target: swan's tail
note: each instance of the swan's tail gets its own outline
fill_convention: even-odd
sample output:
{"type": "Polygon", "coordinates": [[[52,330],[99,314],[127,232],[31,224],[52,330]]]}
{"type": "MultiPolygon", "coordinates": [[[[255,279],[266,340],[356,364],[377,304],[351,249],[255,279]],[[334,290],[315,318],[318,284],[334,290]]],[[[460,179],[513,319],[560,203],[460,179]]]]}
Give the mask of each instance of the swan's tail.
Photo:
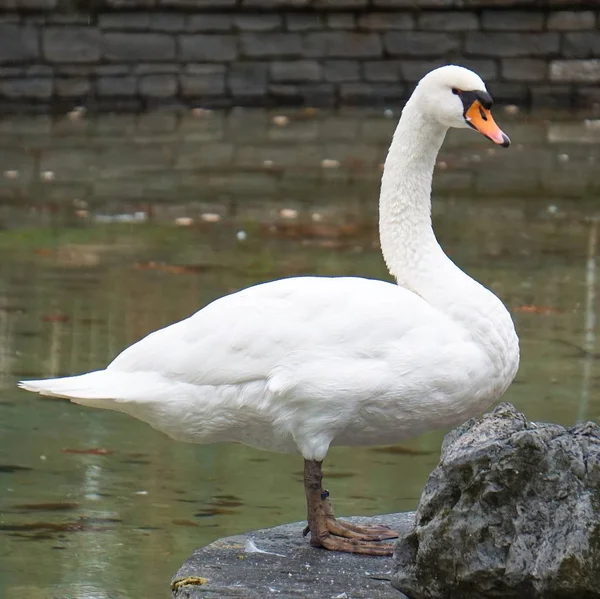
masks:
{"type": "Polygon", "coordinates": [[[100,370],[77,376],[40,380],[22,381],[17,384],[20,388],[47,396],[66,398],[75,403],[87,406],[120,410],[113,403],[146,401],[156,395],[157,387],[160,387],[160,383],[152,373],[134,373],[109,370],[100,370]]]}

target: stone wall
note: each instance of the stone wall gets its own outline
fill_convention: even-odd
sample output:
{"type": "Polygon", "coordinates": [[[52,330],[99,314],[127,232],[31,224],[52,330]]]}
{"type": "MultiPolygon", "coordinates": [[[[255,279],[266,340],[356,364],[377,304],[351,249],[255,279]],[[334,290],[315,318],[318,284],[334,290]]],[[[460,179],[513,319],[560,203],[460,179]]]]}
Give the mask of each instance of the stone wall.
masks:
{"type": "Polygon", "coordinates": [[[573,108],[600,103],[600,8],[596,0],[216,0],[2,0],[0,11],[0,107],[7,109],[64,109],[81,103],[96,109],[141,109],[158,105],[205,106],[305,104],[326,106],[361,104],[386,106],[402,103],[417,80],[430,68],[453,61],[473,68],[483,76],[498,101],[523,105],[573,108]]]}

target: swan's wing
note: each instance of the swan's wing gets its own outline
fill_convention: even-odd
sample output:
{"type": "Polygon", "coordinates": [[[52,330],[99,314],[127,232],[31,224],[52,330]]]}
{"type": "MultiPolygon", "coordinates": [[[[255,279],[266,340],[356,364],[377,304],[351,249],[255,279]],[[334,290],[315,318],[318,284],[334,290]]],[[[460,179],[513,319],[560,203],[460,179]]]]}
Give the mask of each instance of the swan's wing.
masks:
{"type": "Polygon", "coordinates": [[[217,300],[187,319],[152,333],[120,354],[108,367],[108,371],[157,373],[174,381],[199,385],[227,385],[271,379],[279,372],[279,386],[290,386],[290,380],[283,381],[283,372],[291,372],[305,365],[331,360],[340,363],[363,357],[375,359],[392,343],[398,342],[412,330],[427,327],[430,334],[443,335],[451,322],[413,293],[389,283],[361,278],[326,278],[306,277],[286,279],[255,286],[217,300]]]}

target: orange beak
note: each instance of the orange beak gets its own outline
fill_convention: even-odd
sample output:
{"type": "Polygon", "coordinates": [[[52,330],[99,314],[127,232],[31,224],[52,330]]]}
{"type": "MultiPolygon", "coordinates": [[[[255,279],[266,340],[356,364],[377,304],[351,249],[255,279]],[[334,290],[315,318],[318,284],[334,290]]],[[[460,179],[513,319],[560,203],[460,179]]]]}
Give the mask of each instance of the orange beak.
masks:
{"type": "Polygon", "coordinates": [[[493,118],[490,111],[482,106],[479,100],[475,100],[465,113],[465,119],[468,125],[475,129],[491,140],[495,143],[507,148],[510,144],[510,140],[506,134],[498,127],[493,118]]]}

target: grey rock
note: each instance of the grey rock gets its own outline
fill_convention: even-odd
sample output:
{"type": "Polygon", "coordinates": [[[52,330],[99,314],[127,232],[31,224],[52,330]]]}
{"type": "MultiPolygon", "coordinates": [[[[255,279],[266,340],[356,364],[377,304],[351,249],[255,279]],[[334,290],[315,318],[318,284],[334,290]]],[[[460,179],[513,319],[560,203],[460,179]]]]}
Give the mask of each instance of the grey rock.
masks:
{"type": "Polygon", "coordinates": [[[228,77],[228,87],[230,91],[234,96],[249,97],[254,97],[263,95],[267,92],[268,74],[268,64],[260,62],[259,63],[251,62],[243,63],[239,62],[232,65],[229,70],[228,77]]]}
{"type": "Polygon", "coordinates": [[[0,64],[7,63],[16,63],[27,62],[38,58],[39,54],[39,46],[36,28],[29,26],[21,26],[10,24],[0,24],[0,64]]]}
{"type": "Polygon", "coordinates": [[[155,74],[153,75],[145,75],[139,78],[139,92],[141,96],[159,98],[169,98],[177,95],[178,83],[178,78],[172,74],[155,74]]]}
{"type": "Polygon", "coordinates": [[[186,16],[182,13],[168,12],[152,12],[149,16],[149,26],[152,31],[167,32],[177,32],[185,30],[186,26],[186,16]]]}
{"type": "Polygon", "coordinates": [[[559,34],[555,32],[540,33],[486,32],[475,31],[466,33],[465,49],[468,54],[497,57],[533,57],[538,56],[545,57],[549,54],[555,54],[559,52],[560,40],[559,34]]]}
{"type": "Polygon", "coordinates": [[[571,32],[564,34],[563,49],[563,55],[567,58],[577,58],[600,57],[600,33],[597,31],[592,31],[588,32],[571,32]]]}
{"type": "Polygon", "coordinates": [[[493,82],[499,77],[499,71],[497,61],[491,59],[465,58],[460,58],[459,64],[476,72],[487,82],[493,82]]]}
{"type": "MultiPolygon", "coordinates": [[[[390,586],[392,559],[339,553],[312,549],[301,533],[305,523],[301,522],[256,531],[252,533],[222,539],[196,551],[183,565],[172,580],[173,599],[264,599],[267,595],[282,599],[325,599],[345,596],[354,599],[401,599],[401,595],[390,586]],[[269,553],[250,552],[246,551],[248,540],[258,549],[269,553]],[[184,584],[187,578],[191,584],[184,584]],[[202,579],[207,581],[199,585],[202,579]]],[[[412,525],[414,513],[379,516],[373,520],[389,525],[403,534],[407,533],[412,525]]],[[[355,523],[371,520],[364,518],[348,518],[355,523]]]]}
{"type": "Polygon", "coordinates": [[[384,38],[386,51],[392,55],[408,56],[412,57],[417,56],[427,57],[428,56],[439,56],[459,49],[460,43],[459,34],[452,33],[408,31],[410,32],[390,32],[386,33],[384,38]]]}
{"type": "Polygon", "coordinates": [[[326,60],[322,62],[324,79],[329,82],[347,82],[360,80],[360,67],[358,61],[350,60],[326,60]]]}
{"type": "Polygon", "coordinates": [[[358,24],[360,28],[374,31],[395,29],[402,30],[410,30],[415,28],[415,18],[411,13],[405,12],[369,12],[359,16],[358,20],[358,24]]]}
{"type": "Polygon", "coordinates": [[[546,81],[548,77],[549,65],[545,60],[539,59],[531,59],[525,58],[515,59],[510,58],[502,60],[502,75],[505,80],[514,81],[546,81]]]}
{"type": "Polygon", "coordinates": [[[240,39],[241,49],[244,56],[251,58],[284,58],[288,57],[293,58],[302,56],[303,50],[302,39],[300,35],[295,33],[242,33],[240,39]]]}
{"type": "MultiPolygon", "coordinates": [[[[128,75],[132,68],[128,65],[97,65],[93,67],[93,69],[95,74],[102,76],[119,76],[128,75]]],[[[60,71],[64,71],[66,67],[61,67],[60,71]]]]}
{"type": "Polygon", "coordinates": [[[551,30],[583,30],[594,29],[596,22],[596,15],[591,11],[554,11],[548,15],[547,28],[551,30]]]}
{"type": "Polygon", "coordinates": [[[44,56],[48,62],[79,63],[90,63],[97,62],[101,55],[100,43],[101,39],[99,30],[94,27],[85,27],[75,26],[73,27],[48,27],[43,30],[43,48],[44,56]]]}
{"type": "Polygon", "coordinates": [[[485,10],[482,14],[482,25],[484,29],[503,31],[523,31],[527,32],[534,31],[542,31],[544,24],[544,14],[540,11],[525,11],[521,10],[517,11],[506,10],[502,11],[491,11],[485,10]]]}
{"type": "Polygon", "coordinates": [[[276,62],[271,63],[270,68],[271,80],[275,82],[314,82],[322,80],[321,66],[317,61],[301,60],[302,61],[276,62]]]}
{"type": "Polygon", "coordinates": [[[179,49],[180,58],[184,60],[192,60],[212,62],[227,61],[234,60],[237,56],[237,44],[236,37],[232,35],[210,35],[199,34],[195,35],[181,35],[179,39],[180,44],[179,49]]]}
{"type": "Polygon", "coordinates": [[[444,440],[440,462],[428,479],[417,510],[415,529],[397,543],[395,555],[396,567],[391,584],[413,599],[446,599],[451,596],[466,599],[598,599],[600,593],[600,427],[590,422],[566,429],[559,425],[529,422],[509,404],[502,404],[479,420],[471,420],[448,434],[444,440]]]}
{"type": "Polygon", "coordinates": [[[479,22],[476,14],[472,12],[448,12],[428,11],[422,13],[419,17],[418,25],[420,29],[435,31],[465,31],[474,30],[479,28],[479,22]]]}
{"type": "Polygon", "coordinates": [[[131,62],[156,60],[161,61],[172,61],[175,57],[175,41],[173,36],[159,33],[146,33],[130,32],[126,33],[116,32],[105,32],[102,37],[102,55],[107,60],[115,62],[131,62]]]}
{"type": "Polygon", "coordinates": [[[137,75],[146,75],[169,74],[175,74],[179,73],[181,69],[181,65],[175,63],[171,64],[167,63],[140,63],[133,66],[133,73],[137,75]]]}
{"type": "Polygon", "coordinates": [[[310,57],[341,58],[359,58],[378,57],[382,55],[383,48],[379,35],[372,33],[363,33],[340,31],[333,32],[323,32],[307,33],[305,40],[305,56],[310,57]]]}

